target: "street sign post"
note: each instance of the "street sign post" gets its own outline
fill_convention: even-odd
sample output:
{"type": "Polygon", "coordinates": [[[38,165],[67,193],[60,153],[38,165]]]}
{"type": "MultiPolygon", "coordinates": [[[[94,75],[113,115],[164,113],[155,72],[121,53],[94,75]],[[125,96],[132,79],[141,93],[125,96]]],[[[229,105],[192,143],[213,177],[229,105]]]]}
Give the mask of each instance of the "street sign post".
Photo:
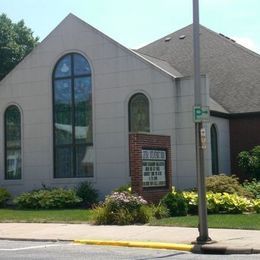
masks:
{"type": "Polygon", "coordinates": [[[200,46],[199,14],[199,0],[193,0],[193,44],[194,66],[194,90],[195,100],[194,119],[199,120],[195,122],[195,131],[196,153],[196,166],[198,189],[198,193],[199,203],[198,207],[199,219],[199,226],[198,224],[199,232],[199,237],[197,237],[197,243],[207,243],[211,240],[208,233],[207,209],[206,198],[205,178],[204,161],[204,152],[202,148],[201,141],[201,130],[203,127],[203,117],[209,117],[209,111],[203,108],[201,100],[200,69],[200,46]]]}

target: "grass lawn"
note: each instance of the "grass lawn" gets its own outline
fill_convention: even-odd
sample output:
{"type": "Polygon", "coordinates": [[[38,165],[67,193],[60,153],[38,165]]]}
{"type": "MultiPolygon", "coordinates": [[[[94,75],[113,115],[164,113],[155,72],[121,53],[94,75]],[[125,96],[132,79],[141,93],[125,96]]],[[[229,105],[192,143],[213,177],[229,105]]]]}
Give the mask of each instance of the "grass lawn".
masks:
{"type": "MultiPolygon", "coordinates": [[[[27,222],[50,223],[91,223],[93,215],[93,210],[77,209],[53,210],[32,210],[0,209],[0,222],[27,222]]],[[[245,229],[251,229],[260,230],[260,214],[251,214],[227,215],[221,214],[223,215],[208,215],[208,226],[211,228],[222,228],[245,229]]],[[[188,216],[184,217],[177,217],[167,218],[159,220],[154,219],[150,221],[150,225],[165,226],[192,227],[197,227],[198,220],[198,216],[188,216]]]]}
{"type": "MultiPolygon", "coordinates": [[[[221,214],[216,215],[208,215],[208,226],[211,228],[220,228],[241,229],[249,229],[260,230],[260,214],[240,214],[236,215],[228,214],[221,214]]],[[[198,216],[188,216],[184,217],[177,217],[167,218],[159,220],[151,220],[150,225],[168,226],[187,227],[197,227],[198,221],[198,216]]]]}
{"type": "Polygon", "coordinates": [[[75,209],[53,210],[26,210],[4,209],[0,209],[0,222],[27,222],[50,223],[54,222],[59,223],[90,223],[92,216],[92,210],[80,209],[75,209]]]}

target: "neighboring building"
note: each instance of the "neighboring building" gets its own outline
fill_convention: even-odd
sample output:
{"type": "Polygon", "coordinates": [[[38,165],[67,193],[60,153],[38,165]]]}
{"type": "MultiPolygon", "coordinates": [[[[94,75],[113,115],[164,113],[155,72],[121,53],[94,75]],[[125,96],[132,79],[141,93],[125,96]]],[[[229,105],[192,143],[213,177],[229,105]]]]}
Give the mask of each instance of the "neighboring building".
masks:
{"type": "MultiPolygon", "coordinates": [[[[172,148],[173,185],[179,188],[195,187],[196,183],[195,162],[195,137],[192,110],[194,102],[194,90],[192,78],[192,30],[190,26],[136,51],[129,50],[76,17],[70,14],[23,60],[0,82],[0,129],[2,133],[0,140],[0,184],[15,194],[41,187],[42,185],[71,187],[85,180],[91,181],[103,196],[115,188],[130,181],[129,168],[128,132],[145,132],[170,136],[172,148]]],[[[208,141],[205,159],[205,168],[208,175],[222,172],[230,174],[231,165],[238,151],[259,143],[259,135],[253,125],[259,129],[260,95],[260,56],[238,45],[231,40],[201,27],[202,74],[207,75],[201,77],[203,105],[211,106],[211,123],[206,125],[208,141]],[[249,142],[244,130],[251,136],[249,142]],[[243,122],[250,122],[246,127],[243,122]]]]}

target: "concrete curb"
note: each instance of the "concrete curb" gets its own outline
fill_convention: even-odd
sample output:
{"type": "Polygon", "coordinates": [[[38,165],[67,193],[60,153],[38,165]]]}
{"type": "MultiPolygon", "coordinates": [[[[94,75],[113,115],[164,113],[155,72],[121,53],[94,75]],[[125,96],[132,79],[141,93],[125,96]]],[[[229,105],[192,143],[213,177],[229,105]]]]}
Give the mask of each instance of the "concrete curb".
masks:
{"type": "Polygon", "coordinates": [[[223,254],[260,254],[260,249],[235,247],[229,247],[214,245],[215,246],[209,245],[196,245],[193,250],[194,253],[199,252],[202,254],[223,254]]]}
{"type": "Polygon", "coordinates": [[[144,248],[163,249],[167,249],[183,251],[187,251],[192,252],[194,245],[184,244],[167,243],[155,242],[145,242],[139,241],[141,242],[135,241],[121,241],[103,240],[75,240],[72,242],[77,243],[89,245],[107,245],[114,246],[133,247],[144,248]]]}
{"type": "Polygon", "coordinates": [[[164,249],[182,251],[186,251],[199,254],[216,254],[220,255],[229,254],[260,254],[260,250],[252,248],[239,248],[229,247],[214,245],[197,245],[185,244],[171,243],[153,242],[131,241],[124,241],[102,240],[87,240],[81,239],[83,240],[75,240],[72,242],[88,245],[98,245],[115,246],[130,247],[145,248],[160,249],[164,249]]]}

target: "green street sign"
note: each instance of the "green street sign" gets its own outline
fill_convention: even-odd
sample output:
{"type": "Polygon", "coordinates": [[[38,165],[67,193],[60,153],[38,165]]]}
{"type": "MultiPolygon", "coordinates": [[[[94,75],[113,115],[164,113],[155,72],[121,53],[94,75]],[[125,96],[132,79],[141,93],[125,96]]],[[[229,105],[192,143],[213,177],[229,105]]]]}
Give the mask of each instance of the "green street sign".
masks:
{"type": "Polygon", "coordinates": [[[199,106],[194,106],[193,109],[193,119],[195,123],[204,122],[209,122],[210,118],[210,111],[208,106],[201,107],[199,106]]]}

